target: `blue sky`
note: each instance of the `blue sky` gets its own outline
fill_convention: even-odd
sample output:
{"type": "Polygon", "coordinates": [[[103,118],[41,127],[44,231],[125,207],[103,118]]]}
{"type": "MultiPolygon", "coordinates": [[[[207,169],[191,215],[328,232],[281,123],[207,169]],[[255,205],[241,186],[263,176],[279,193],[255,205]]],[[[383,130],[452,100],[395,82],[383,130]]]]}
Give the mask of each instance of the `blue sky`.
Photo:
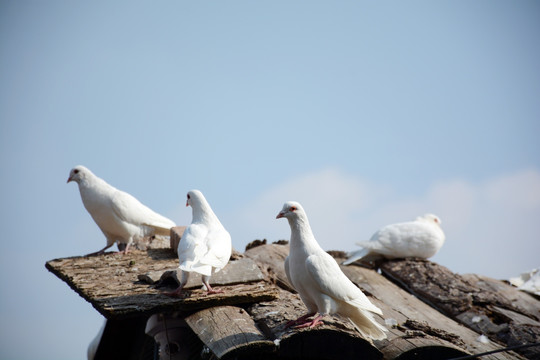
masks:
{"type": "Polygon", "coordinates": [[[0,280],[4,290],[0,298],[0,358],[84,359],[87,345],[103,321],[93,308],[43,267],[48,259],[85,254],[102,248],[106,241],[82,205],[76,184],[65,184],[70,168],[81,163],[111,184],[132,194],[145,204],[180,224],[190,223],[191,211],[184,207],[187,190],[201,189],[233,237],[233,246],[240,251],[253,238],[288,239],[288,223],[274,219],[286,199],[302,202],[319,241],[325,249],[354,250],[356,241],[368,239],[379,227],[430,212],[440,216],[448,240],[433,260],[459,273],[473,272],[503,279],[540,266],[540,141],[540,5],[535,1],[411,2],[317,1],[229,2],[133,2],[3,1],[0,5],[0,141],[3,245],[0,280]]]}

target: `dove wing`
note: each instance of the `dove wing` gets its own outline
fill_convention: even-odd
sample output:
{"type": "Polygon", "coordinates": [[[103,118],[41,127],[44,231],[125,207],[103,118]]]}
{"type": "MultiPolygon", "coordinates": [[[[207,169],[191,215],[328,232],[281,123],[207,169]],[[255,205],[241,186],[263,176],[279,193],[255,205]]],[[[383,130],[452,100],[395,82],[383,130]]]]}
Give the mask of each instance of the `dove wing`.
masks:
{"type": "Polygon", "coordinates": [[[205,275],[210,275],[211,269],[208,265],[201,265],[200,261],[207,252],[208,250],[205,242],[203,241],[208,233],[208,228],[202,224],[190,224],[185,230],[179,243],[178,248],[179,265],[180,269],[187,271],[195,271],[205,275]]]}
{"type": "Polygon", "coordinates": [[[289,267],[289,260],[290,256],[287,256],[284,263],[284,267],[287,278],[291,286],[294,288],[294,285],[291,278],[289,267]]]}
{"type": "Polygon", "coordinates": [[[205,239],[207,250],[206,254],[201,258],[200,262],[203,264],[210,265],[218,271],[226,265],[229,261],[232,249],[230,234],[223,228],[215,229],[208,232],[205,239]]]}
{"type": "Polygon", "coordinates": [[[322,252],[317,254],[309,256],[306,260],[306,268],[310,276],[318,287],[321,292],[337,300],[344,301],[372,312],[381,313],[381,310],[372,304],[359,288],[354,285],[344,274],[337,263],[327,252],[322,252]]]}
{"type": "Polygon", "coordinates": [[[426,238],[430,234],[428,225],[415,221],[389,225],[378,231],[368,243],[360,243],[359,245],[376,251],[382,254],[392,256],[408,256],[416,252],[417,249],[421,249],[426,238]]]}
{"type": "Polygon", "coordinates": [[[123,221],[137,225],[147,225],[156,228],[169,229],[175,225],[174,222],[155,212],[143,204],[130,194],[118,190],[113,194],[111,201],[112,208],[116,216],[123,221]]]}

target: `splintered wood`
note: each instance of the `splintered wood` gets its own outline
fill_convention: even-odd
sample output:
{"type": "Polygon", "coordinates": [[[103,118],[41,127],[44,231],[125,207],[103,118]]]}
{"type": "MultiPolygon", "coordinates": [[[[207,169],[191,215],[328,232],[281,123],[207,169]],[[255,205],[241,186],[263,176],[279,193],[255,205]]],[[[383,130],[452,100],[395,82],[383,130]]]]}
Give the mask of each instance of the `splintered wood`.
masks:
{"type": "MultiPolygon", "coordinates": [[[[242,284],[234,285],[223,280],[220,285],[224,293],[207,295],[202,289],[188,291],[189,296],[183,299],[172,298],[162,294],[162,289],[156,287],[139,280],[139,275],[145,274],[151,271],[164,272],[168,270],[174,270],[178,265],[178,261],[171,249],[155,249],[144,251],[135,250],[126,255],[108,253],[102,256],[76,257],[52,260],[46,263],[46,268],[68,284],[72,289],[89,302],[104,316],[109,319],[153,314],[158,312],[175,311],[187,311],[221,305],[230,305],[250,303],[275,299],[277,295],[276,290],[269,284],[263,281],[260,273],[249,278],[234,275],[230,278],[240,278],[244,280],[242,284]]],[[[253,266],[243,262],[249,269],[238,267],[235,271],[253,274],[253,266]]],[[[227,267],[235,268],[236,261],[232,261],[221,271],[229,271],[227,267]]]]}

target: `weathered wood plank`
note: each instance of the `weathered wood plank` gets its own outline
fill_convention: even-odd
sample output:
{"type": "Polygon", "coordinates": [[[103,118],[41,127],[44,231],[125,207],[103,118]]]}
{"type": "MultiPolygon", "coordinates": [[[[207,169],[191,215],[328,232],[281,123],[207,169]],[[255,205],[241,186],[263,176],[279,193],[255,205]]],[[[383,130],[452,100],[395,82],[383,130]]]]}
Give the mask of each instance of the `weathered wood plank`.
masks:
{"type": "Polygon", "coordinates": [[[238,307],[228,306],[219,306],[199,311],[186,317],[185,321],[204,343],[215,355],[219,359],[241,357],[257,354],[258,356],[271,353],[275,351],[275,347],[274,343],[266,338],[257,327],[254,321],[244,309],[238,307]]]}
{"type": "Polygon", "coordinates": [[[503,281],[494,279],[489,277],[475,274],[464,274],[466,275],[461,275],[464,280],[481,290],[496,293],[501,298],[505,299],[507,304],[511,304],[514,310],[531,318],[540,321],[540,300],[536,298],[531,294],[517,290],[517,288],[503,281]]]}
{"type": "Polygon", "coordinates": [[[108,319],[135,316],[148,316],[154,313],[172,311],[185,311],[220,305],[248,304],[259,301],[271,300],[277,298],[277,292],[274,287],[263,281],[257,283],[228,286],[223,286],[224,293],[207,295],[205,291],[199,290],[190,291],[190,296],[184,299],[176,299],[163,295],[161,291],[138,280],[138,275],[150,271],[164,271],[168,269],[177,267],[177,260],[169,248],[144,251],[134,251],[126,256],[108,253],[102,256],[84,257],[77,257],[52,260],[46,263],[46,267],[86,300],[108,319]]]}
{"type": "Polygon", "coordinates": [[[289,245],[268,244],[270,245],[263,245],[252,248],[248,250],[244,253],[245,256],[252,259],[259,264],[261,271],[277,285],[291,292],[296,292],[289,282],[284,269],[284,259],[288,256],[289,250],[289,245]]]}
{"type": "MultiPolygon", "coordinates": [[[[344,272],[355,284],[374,296],[373,302],[382,309],[386,319],[391,318],[396,320],[398,324],[403,324],[397,328],[403,331],[398,337],[407,336],[410,331],[414,333],[418,331],[417,326],[412,326],[411,320],[427,324],[432,330],[421,329],[422,333],[431,332],[446,341],[451,342],[465,351],[472,354],[476,354],[502,348],[493,342],[485,344],[478,341],[479,334],[445,316],[438,311],[389,281],[383,276],[372,270],[356,266],[341,267],[344,272]],[[446,337],[444,333],[456,335],[460,338],[446,337]]],[[[488,359],[516,359],[520,358],[516,353],[499,353],[491,355],[488,359]]],[[[394,340],[389,335],[389,341],[394,340]]]]}
{"type": "MultiPolygon", "coordinates": [[[[452,272],[444,267],[426,260],[408,260],[389,260],[381,265],[382,272],[428,304],[450,317],[460,322],[476,332],[486,334],[492,341],[501,342],[509,346],[540,341],[540,327],[535,325],[536,320],[532,318],[528,325],[523,323],[524,314],[518,315],[520,311],[530,312],[530,308],[526,311],[522,308],[514,308],[510,296],[501,296],[498,292],[490,291],[486,286],[480,288],[469,282],[466,278],[452,272]]],[[[540,348],[534,347],[516,351],[529,358],[540,357],[540,348]]],[[[451,332],[458,334],[465,340],[467,337],[463,331],[451,330],[451,332]]],[[[488,351],[491,349],[471,349],[473,353],[488,351]]],[[[472,339],[464,341],[470,346],[472,339]]]]}
{"type": "MultiPolygon", "coordinates": [[[[248,258],[241,258],[234,261],[230,261],[225,268],[218,272],[213,274],[209,281],[211,286],[233,285],[234,284],[258,282],[264,280],[264,276],[256,263],[252,260],[248,258]]],[[[162,274],[160,281],[164,282],[170,279],[179,285],[182,274],[182,272],[179,268],[174,270],[167,271],[162,274]]],[[[201,275],[196,273],[191,273],[187,283],[184,288],[189,289],[203,286],[202,285],[201,275]]]]}

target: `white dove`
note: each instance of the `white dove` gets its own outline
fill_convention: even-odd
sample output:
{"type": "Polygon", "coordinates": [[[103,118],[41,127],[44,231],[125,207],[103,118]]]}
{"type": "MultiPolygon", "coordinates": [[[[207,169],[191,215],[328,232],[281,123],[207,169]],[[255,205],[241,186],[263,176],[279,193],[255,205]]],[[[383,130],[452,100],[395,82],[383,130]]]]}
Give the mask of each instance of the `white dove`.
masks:
{"type": "Polygon", "coordinates": [[[364,337],[378,340],[386,338],[385,327],[376,322],[372,313],[382,315],[382,311],[370,302],[363,292],[346,277],[335,260],[321,248],[314,237],[307,217],[301,205],[296,202],[289,201],[285,203],[276,218],[287,218],[291,229],[290,252],[285,261],[285,270],[289,280],[300,296],[308,310],[307,314],[288,324],[297,324],[297,327],[313,327],[321,323],[321,318],[327,314],[338,314],[348,318],[364,337]],[[320,314],[312,320],[307,319],[317,313],[320,314]]]}
{"type": "Polygon", "coordinates": [[[231,255],[232,248],[231,237],[212,210],[204,196],[199,190],[190,190],[187,195],[186,206],[192,206],[192,223],[185,229],[178,246],[179,267],[182,271],[182,277],[180,285],[175,291],[164,293],[168,296],[181,297],[183,288],[189,279],[190,272],[196,272],[202,274],[202,281],[209,294],[224,292],[222,290],[214,289],[210,286],[209,281],[212,271],[217,272],[227,265],[231,255]]]}
{"type": "Polygon", "coordinates": [[[441,220],[435,215],[431,214],[418,217],[415,221],[399,223],[388,225],[382,228],[375,233],[368,242],[361,242],[356,244],[364,248],[363,249],[350,253],[349,258],[342,264],[347,265],[359,260],[371,261],[382,257],[391,259],[396,258],[418,257],[426,259],[436,254],[443,244],[445,240],[445,236],[440,226],[441,220]]]}
{"type": "Polygon", "coordinates": [[[129,194],[117,189],[95,175],[87,168],[79,165],[71,169],[67,182],[75,181],[78,185],[83,204],[107,239],[107,244],[103,249],[88,255],[102,254],[117,241],[120,250],[125,245],[122,253],[127,254],[130,246],[145,237],[156,235],[169,235],[171,227],[176,226],[173,221],[151,210],[129,194]]]}

